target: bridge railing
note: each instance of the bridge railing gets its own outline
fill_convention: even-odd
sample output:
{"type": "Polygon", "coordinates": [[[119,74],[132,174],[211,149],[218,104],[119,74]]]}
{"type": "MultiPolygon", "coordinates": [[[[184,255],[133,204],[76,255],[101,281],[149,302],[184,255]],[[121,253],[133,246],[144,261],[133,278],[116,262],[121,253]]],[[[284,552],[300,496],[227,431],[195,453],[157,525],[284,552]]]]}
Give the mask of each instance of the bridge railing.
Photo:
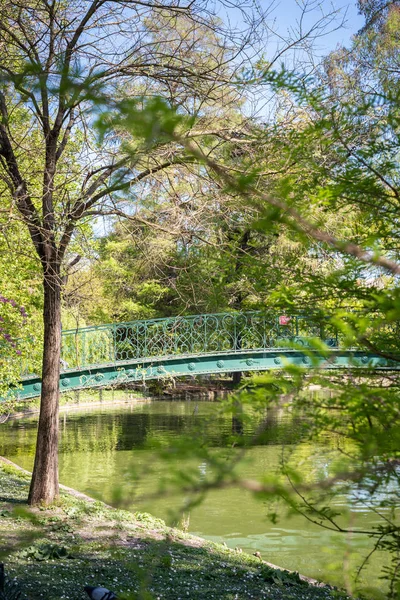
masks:
{"type": "Polygon", "coordinates": [[[336,331],[329,323],[301,315],[289,316],[273,313],[249,312],[247,313],[220,313],[136,321],[64,331],[62,338],[62,357],[66,364],[66,368],[78,368],[102,364],[130,361],[140,361],[140,359],[186,355],[216,354],[225,352],[236,353],[248,350],[267,350],[273,348],[286,348],[293,343],[305,344],[308,337],[319,337],[334,347],[338,343],[336,331]]]}

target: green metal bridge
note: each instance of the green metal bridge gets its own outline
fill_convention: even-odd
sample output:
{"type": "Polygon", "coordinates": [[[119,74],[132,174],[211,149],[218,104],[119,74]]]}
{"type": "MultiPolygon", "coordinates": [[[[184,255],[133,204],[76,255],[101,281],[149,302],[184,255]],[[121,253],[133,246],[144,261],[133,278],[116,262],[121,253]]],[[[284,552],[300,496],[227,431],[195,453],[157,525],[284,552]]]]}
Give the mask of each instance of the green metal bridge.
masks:
{"type": "MultiPolygon", "coordinates": [[[[309,316],[291,316],[250,312],[209,314],[127,322],[68,330],[62,332],[62,370],[60,378],[60,390],[65,391],[77,389],[118,385],[123,383],[209,374],[248,371],[278,370],[289,363],[305,368],[318,367],[333,369],[371,367],[381,370],[400,368],[400,364],[370,353],[361,348],[342,348],[337,332],[328,319],[318,320],[309,316]]],[[[37,373],[28,373],[22,379],[23,388],[17,392],[20,398],[39,396],[41,389],[41,379],[37,373]]]]}

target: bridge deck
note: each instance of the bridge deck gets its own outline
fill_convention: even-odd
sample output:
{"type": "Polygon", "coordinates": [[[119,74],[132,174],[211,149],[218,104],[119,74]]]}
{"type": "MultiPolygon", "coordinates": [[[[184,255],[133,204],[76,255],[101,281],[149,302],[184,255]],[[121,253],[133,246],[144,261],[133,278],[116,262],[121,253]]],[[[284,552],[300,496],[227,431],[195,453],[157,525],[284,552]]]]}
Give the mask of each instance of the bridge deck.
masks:
{"type": "MultiPolygon", "coordinates": [[[[398,364],[356,348],[341,348],[340,339],[335,328],[328,319],[300,315],[290,316],[253,312],[249,313],[224,313],[148,320],[122,323],[64,331],[62,335],[62,373],[60,379],[60,389],[65,390],[119,384],[124,382],[238,371],[259,371],[282,368],[286,363],[305,368],[321,367],[334,369],[350,367],[372,367],[376,369],[393,369],[398,364]]],[[[23,388],[19,393],[21,399],[39,395],[41,388],[40,377],[36,374],[29,374],[22,379],[23,388]]]]}

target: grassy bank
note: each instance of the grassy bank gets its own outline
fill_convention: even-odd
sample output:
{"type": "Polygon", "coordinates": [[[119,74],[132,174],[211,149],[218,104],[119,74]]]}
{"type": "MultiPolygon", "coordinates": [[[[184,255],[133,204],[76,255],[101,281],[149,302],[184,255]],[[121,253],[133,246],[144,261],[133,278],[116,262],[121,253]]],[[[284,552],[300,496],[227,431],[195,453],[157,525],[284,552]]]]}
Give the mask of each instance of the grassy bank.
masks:
{"type": "Polygon", "coordinates": [[[41,599],[52,600],[85,598],[83,585],[103,585],[116,592],[119,598],[149,600],[154,599],[229,600],[240,599],[303,600],[336,598],[344,596],[330,588],[311,585],[294,574],[272,568],[258,558],[241,553],[167,527],[163,521],[142,513],[132,513],[111,508],[102,503],[63,491],[59,502],[54,506],[28,511],[26,504],[29,482],[29,476],[6,464],[0,463],[0,557],[9,576],[15,577],[25,597],[31,600],[41,599]]]}

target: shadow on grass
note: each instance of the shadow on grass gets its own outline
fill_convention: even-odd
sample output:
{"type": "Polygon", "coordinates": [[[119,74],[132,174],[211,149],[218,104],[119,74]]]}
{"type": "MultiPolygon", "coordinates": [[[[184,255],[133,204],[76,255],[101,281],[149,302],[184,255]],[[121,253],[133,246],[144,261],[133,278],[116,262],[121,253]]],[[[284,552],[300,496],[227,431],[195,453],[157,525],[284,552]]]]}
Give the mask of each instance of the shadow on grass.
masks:
{"type": "Polygon", "coordinates": [[[123,545],[78,544],[69,548],[74,559],[38,561],[22,559],[11,560],[8,568],[13,576],[17,577],[24,594],[31,600],[41,599],[56,600],[63,598],[77,599],[86,597],[83,589],[85,585],[103,586],[115,592],[119,598],[150,600],[174,600],[188,598],[192,600],[213,599],[217,600],[256,599],[282,600],[288,598],[317,599],[338,597],[330,594],[329,588],[311,587],[296,576],[275,570],[247,555],[233,552],[229,550],[187,546],[186,544],[164,540],[146,540],[130,547],[129,540],[123,545]]]}
{"type": "Polygon", "coordinates": [[[27,503],[27,498],[16,498],[12,496],[8,496],[0,495],[0,503],[5,503],[15,505],[26,505],[27,503]]]}

